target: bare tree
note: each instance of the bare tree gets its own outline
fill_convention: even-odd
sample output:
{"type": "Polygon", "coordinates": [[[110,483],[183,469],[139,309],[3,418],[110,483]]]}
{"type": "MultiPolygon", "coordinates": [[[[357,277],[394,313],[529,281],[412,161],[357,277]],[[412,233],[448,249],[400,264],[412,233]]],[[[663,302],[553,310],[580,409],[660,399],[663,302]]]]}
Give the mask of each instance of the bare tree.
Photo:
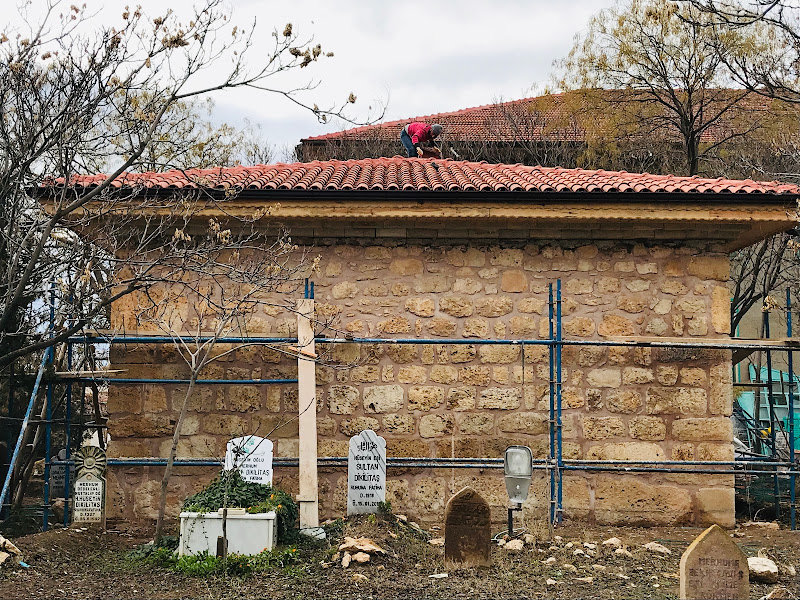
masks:
{"type": "MultiPolygon", "coordinates": [[[[224,0],[203,0],[196,10],[181,17],[166,8],[163,14],[146,16],[140,9],[125,9],[114,24],[96,24],[87,9],[53,0],[48,0],[42,16],[31,14],[32,2],[23,3],[19,28],[0,27],[0,225],[0,370],[6,375],[15,363],[17,372],[36,362],[36,355],[87,327],[109,327],[110,304],[134,292],[143,292],[164,279],[157,264],[174,265],[174,244],[160,244],[190,219],[193,210],[228,200],[229,196],[155,197],[132,185],[123,193],[112,193],[126,172],[175,166],[186,167],[195,162],[239,162],[231,156],[231,132],[224,131],[227,140],[214,139],[219,131],[207,121],[189,127],[207,93],[246,87],[276,95],[306,108],[323,122],[334,115],[347,119],[342,110],[356,100],[352,94],[338,105],[321,108],[306,97],[314,83],[297,87],[282,86],[282,74],[308,67],[330,55],[311,40],[302,40],[290,24],[259,37],[272,43],[270,50],[254,56],[255,25],[244,29],[231,24],[224,0]],[[52,285],[59,302],[51,320],[47,294],[52,285]],[[162,206],[159,216],[141,216],[142,207],[162,206]],[[80,179],[78,173],[108,168],[108,174],[80,179]],[[161,252],[153,263],[142,264],[139,258],[161,252]],[[212,66],[222,66],[214,80],[205,78],[212,66]],[[193,143],[182,145],[188,131],[193,143]]],[[[247,153],[267,157],[260,140],[247,153]]],[[[55,370],[65,370],[62,351],[56,354],[55,370]]],[[[191,184],[200,189],[207,183],[195,176],[191,184]]],[[[26,443],[37,435],[28,429],[26,443]]]]}
{"type": "Polygon", "coordinates": [[[681,0],[697,11],[689,20],[694,25],[700,25],[712,31],[718,48],[724,44],[724,37],[731,33],[751,35],[753,31],[763,32],[762,42],[755,47],[746,45],[719,54],[735,81],[752,92],[792,103],[800,103],[800,83],[798,67],[800,59],[800,4],[795,0],[752,0],[745,2],[738,2],[714,0],[681,0]]]}
{"type": "Polygon", "coordinates": [[[192,100],[212,91],[248,87],[276,94],[307,108],[324,121],[355,100],[352,95],[340,105],[324,109],[300,98],[311,86],[283,89],[279,85],[282,73],[309,66],[326,55],[319,44],[301,42],[291,25],[272,32],[273,48],[256,62],[249,62],[255,32],[251,29],[242,29],[230,24],[223,0],[207,0],[183,21],[170,11],[150,19],[137,9],[124,10],[118,23],[96,27],[86,34],[91,20],[81,8],[50,3],[44,17],[25,32],[4,31],[0,36],[0,102],[4,108],[0,121],[0,231],[0,365],[62,341],[101,314],[109,302],[89,286],[91,293],[63,288],[67,272],[83,274],[74,280],[88,285],[101,265],[94,250],[86,250],[79,237],[64,232],[64,226],[89,203],[105,199],[104,193],[124,171],[170,165],[172,158],[163,152],[147,153],[159,144],[163,130],[170,131],[168,115],[181,115],[192,100]],[[47,320],[39,300],[49,281],[58,281],[63,296],[84,299],[68,327],[61,327],[52,338],[41,333],[41,323],[47,320]],[[111,172],[84,189],[69,185],[74,175],[96,164],[109,164],[111,172]],[[48,211],[42,211],[28,192],[54,180],[67,183],[49,197],[48,211]],[[231,60],[229,69],[214,82],[200,81],[199,73],[225,60],[231,60]]]}
{"type": "Polygon", "coordinates": [[[668,0],[629,0],[601,12],[591,19],[586,35],[577,39],[569,55],[557,64],[563,72],[558,84],[566,88],[576,87],[588,90],[610,88],[616,90],[615,94],[599,93],[595,99],[599,109],[615,111],[618,131],[623,125],[637,134],[665,141],[679,140],[683,149],[685,174],[697,175],[706,156],[729,141],[750,134],[759,124],[751,105],[746,112],[738,110],[749,93],[748,89],[732,89],[733,81],[726,65],[727,56],[744,48],[751,49],[761,42],[758,31],[721,31],[703,26],[705,15],[691,5],[678,5],[668,0]],[[713,130],[713,139],[707,139],[706,134],[713,130]],[[724,129],[718,127],[723,120],[727,123],[724,129]]]}

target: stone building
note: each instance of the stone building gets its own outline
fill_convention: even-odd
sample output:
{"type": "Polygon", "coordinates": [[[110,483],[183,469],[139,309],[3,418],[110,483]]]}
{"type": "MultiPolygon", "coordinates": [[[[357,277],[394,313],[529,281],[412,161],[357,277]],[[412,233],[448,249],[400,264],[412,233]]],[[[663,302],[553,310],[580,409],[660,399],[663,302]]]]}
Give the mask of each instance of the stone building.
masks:
{"type": "MultiPolygon", "coordinates": [[[[269,203],[275,209],[258,223],[267,229],[279,221],[291,228],[293,242],[314,247],[320,258],[316,282],[316,314],[336,317],[338,329],[358,337],[453,339],[540,339],[548,337],[547,285],[560,279],[563,287],[563,331],[566,339],[679,338],[695,340],[727,338],[729,329],[728,252],[793,226],[798,188],[781,184],[398,158],[331,161],[125,176],[117,189],[154,198],[196,187],[201,178],[230,214],[248,214],[269,203]]],[[[500,457],[508,444],[528,444],[539,459],[548,454],[549,370],[546,346],[435,344],[339,344],[330,351],[330,364],[317,367],[318,455],[346,457],[349,437],[369,427],[386,438],[389,457],[500,457]]],[[[565,458],[612,460],[731,460],[731,356],[725,350],[568,346],[563,349],[563,445],[565,458]]],[[[733,523],[733,477],[725,475],[586,473],[571,471],[564,476],[565,516],[605,523],[733,523]]],[[[297,411],[297,386],[228,385],[200,387],[190,407],[178,455],[221,457],[227,439],[277,424],[297,411]]],[[[109,398],[110,457],[166,456],[182,387],[175,384],[112,385],[109,398]]],[[[441,521],[446,498],[467,484],[477,488],[492,505],[493,518],[503,520],[508,499],[498,470],[388,469],[388,496],[395,510],[429,522],[441,521]]],[[[109,470],[108,518],[146,519],[154,517],[161,469],[153,467],[124,467],[109,470]]],[[[291,377],[297,364],[266,348],[245,348],[210,366],[205,378],[291,377]]],[[[126,377],[179,377],[184,371],[170,347],[114,345],[110,368],[126,370],[126,377]]],[[[320,473],[321,518],[344,514],[346,469],[325,468],[320,473]]],[[[293,335],[296,316],[274,309],[252,319],[251,335],[293,335]]],[[[211,477],[208,469],[179,468],[169,492],[169,509],[211,477]]],[[[298,456],[297,424],[294,420],[274,433],[276,457],[298,456]]],[[[544,516],[548,502],[545,477],[536,473],[526,509],[532,516],[544,516]]],[[[297,470],[276,469],[275,482],[296,494],[297,470]]],[[[123,320],[131,305],[124,299],[114,306],[112,319],[123,320]]],[[[97,185],[97,176],[77,181],[78,185],[97,185]]]]}

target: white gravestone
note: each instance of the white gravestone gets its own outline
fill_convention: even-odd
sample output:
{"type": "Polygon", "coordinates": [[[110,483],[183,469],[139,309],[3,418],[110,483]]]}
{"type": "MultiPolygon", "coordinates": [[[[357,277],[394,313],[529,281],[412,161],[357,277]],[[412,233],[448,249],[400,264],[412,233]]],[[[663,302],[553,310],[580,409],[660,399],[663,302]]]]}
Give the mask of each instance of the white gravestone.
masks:
{"type": "Polygon", "coordinates": [[[101,523],[104,527],[105,523],[104,511],[105,505],[105,481],[106,455],[104,450],[93,446],[83,446],[74,453],[74,458],[77,478],[74,483],[73,494],[72,516],[74,523],[101,523]]]}
{"type": "Polygon", "coordinates": [[[225,458],[225,470],[237,468],[244,480],[268,485],[272,485],[273,473],[273,442],[267,439],[252,435],[232,439],[228,441],[225,458]]]}
{"type": "Polygon", "coordinates": [[[348,487],[347,510],[348,515],[378,512],[378,504],[385,501],[386,485],[386,441],[371,430],[366,430],[350,439],[348,462],[348,487]]]}
{"type": "Polygon", "coordinates": [[[90,472],[84,474],[76,480],[74,489],[73,506],[73,522],[92,522],[99,523],[103,521],[103,513],[105,493],[104,486],[104,479],[90,472]]]}

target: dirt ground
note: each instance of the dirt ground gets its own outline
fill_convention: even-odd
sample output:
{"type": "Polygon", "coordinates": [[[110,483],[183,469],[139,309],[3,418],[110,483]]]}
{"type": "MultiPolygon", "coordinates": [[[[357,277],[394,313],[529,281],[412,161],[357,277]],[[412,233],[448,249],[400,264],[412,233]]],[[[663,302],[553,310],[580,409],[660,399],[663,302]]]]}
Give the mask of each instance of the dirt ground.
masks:
{"type": "MultiPolygon", "coordinates": [[[[335,537],[317,545],[302,544],[298,551],[303,561],[298,565],[248,577],[193,577],[136,562],[127,553],[150,538],[143,532],[102,531],[95,529],[57,529],[14,539],[30,568],[0,569],[0,599],[205,599],[209,600],[262,598],[296,600],[316,598],[381,599],[524,599],[529,598],[604,599],[677,599],[680,554],[701,530],[692,528],[592,528],[574,524],[555,529],[561,540],[550,540],[546,528],[530,531],[539,539],[517,553],[492,545],[492,565],[488,568],[445,570],[442,547],[433,545],[423,536],[395,517],[349,518],[335,537]],[[331,559],[343,535],[370,537],[388,552],[384,557],[375,557],[370,563],[343,568],[337,563],[325,568],[322,563],[331,559]],[[585,542],[598,543],[617,536],[632,552],[632,557],[616,555],[608,547],[598,546],[598,556],[574,556],[574,550],[585,542]],[[673,554],[664,557],[642,548],[642,544],[656,540],[670,549],[673,554]],[[549,556],[557,560],[552,564],[544,564],[549,556]],[[447,578],[429,577],[447,572],[447,578]]],[[[735,540],[749,557],[761,551],[780,564],[800,570],[800,532],[741,526],[735,532],[735,540]]],[[[787,590],[780,598],[800,597],[800,578],[787,574],[785,566],[778,585],[751,584],[750,599],[759,599],[779,587],[787,590]]],[[[442,532],[435,529],[428,534],[434,538],[442,536],[442,532]]]]}

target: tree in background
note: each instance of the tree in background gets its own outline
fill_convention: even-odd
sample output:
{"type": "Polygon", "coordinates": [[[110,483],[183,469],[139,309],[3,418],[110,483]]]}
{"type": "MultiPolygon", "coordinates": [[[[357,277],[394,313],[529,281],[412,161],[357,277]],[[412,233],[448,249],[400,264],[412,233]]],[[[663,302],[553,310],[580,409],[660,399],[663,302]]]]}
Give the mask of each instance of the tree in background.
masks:
{"type": "MultiPolygon", "coordinates": [[[[773,178],[800,183],[800,130],[797,117],[800,97],[800,3],[793,0],[755,0],[748,2],[731,2],[715,0],[681,0],[682,5],[692,7],[687,19],[693,27],[702,27],[714,37],[719,56],[737,85],[781,107],[786,116],[779,127],[770,132],[770,143],[765,151],[758,151],[752,146],[737,152],[739,160],[748,163],[758,178],[765,179],[773,178]],[[726,36],[730,32],[750,40],[757,31],[758,46],[746,44],[723,51],[726,36]]],[[[749,308],[759,306],[772,307],[782,305],[784,295],[779,292],[787,287],[797,288],[800,284],[800,262],[797,243],[793,233],[779,235],[732,254],[732,333],[749,308]]]]}
{"type": "Polygon", "coordinates": [[[795,0],[753,0],[746,2],[736,2],[713,0],[680,0],[691,7],[688,23],[702,26],[714,32],[718,49],[725,43],[723,36],[732,31],[737,35],[752,36],[753,31],[763,32],[760,36],[759,52],[754,52],[746,45],[719,55],[730,71],[732,78],[743,87],[755,93],[790,103],[800,103],[800,4],[795,0]]]}
{"type": "Polygon", "coordinates": [[[760,121],[750,106],[746,112],[740,110],[743,100],[751,93],[746,89],[732,89],[733,80],[726,66],[726,54],[736,47],[741,52],[754,53],[761,42],[757,31],[720,30],[706,26],[704,14],[692,6],[675,4],[669,0],[630,0],[600,12],[591,19],[586,34],[578,39],[567,57],[557,64],[561,70],[559,84],[566,89],[582,88],[596,109],[613,115],[611,134],[617,136],[636,136],[678,142],[683,158],[683,172],[692,176],[700,172],[702,161],[718,148],[730,141],[747,135],[756,129],[760,121]],[[715,128],[714,140],[706,143],[704,139],[715,128]],[[612,94],[592,92],[601,89],[617,90],[612,94]],[[724,119],[727,131],[720,131],[718,126],[724,119]]]}
{"type": "MultiPolygon", "coordinates": [[[[161,171],[171,169],[182,169],[222,167],[271,163],[276,150],[264,137],[260,126],[245,119],[243,128],[239,129],[227,123],[215,123],[213,119],[214,102],[209,98],[177,101],[168,108],[153,135],[153,139],[136,162],[128,167],[128,171],[161,171]]],[[[127,160],[130,149],[126,132],[113,130],[104,134],[109,144],[103,153],[95,156],[86,164],[88,172],[106,172],[113,169],[120,161],[127,160]]],[[[135,105],[149,102],[149,93],[143,92],[140,97],[130,98],[135,105]]],[[[117,124],[112,121],[111,126],[115,128],[117,124]]]]}

